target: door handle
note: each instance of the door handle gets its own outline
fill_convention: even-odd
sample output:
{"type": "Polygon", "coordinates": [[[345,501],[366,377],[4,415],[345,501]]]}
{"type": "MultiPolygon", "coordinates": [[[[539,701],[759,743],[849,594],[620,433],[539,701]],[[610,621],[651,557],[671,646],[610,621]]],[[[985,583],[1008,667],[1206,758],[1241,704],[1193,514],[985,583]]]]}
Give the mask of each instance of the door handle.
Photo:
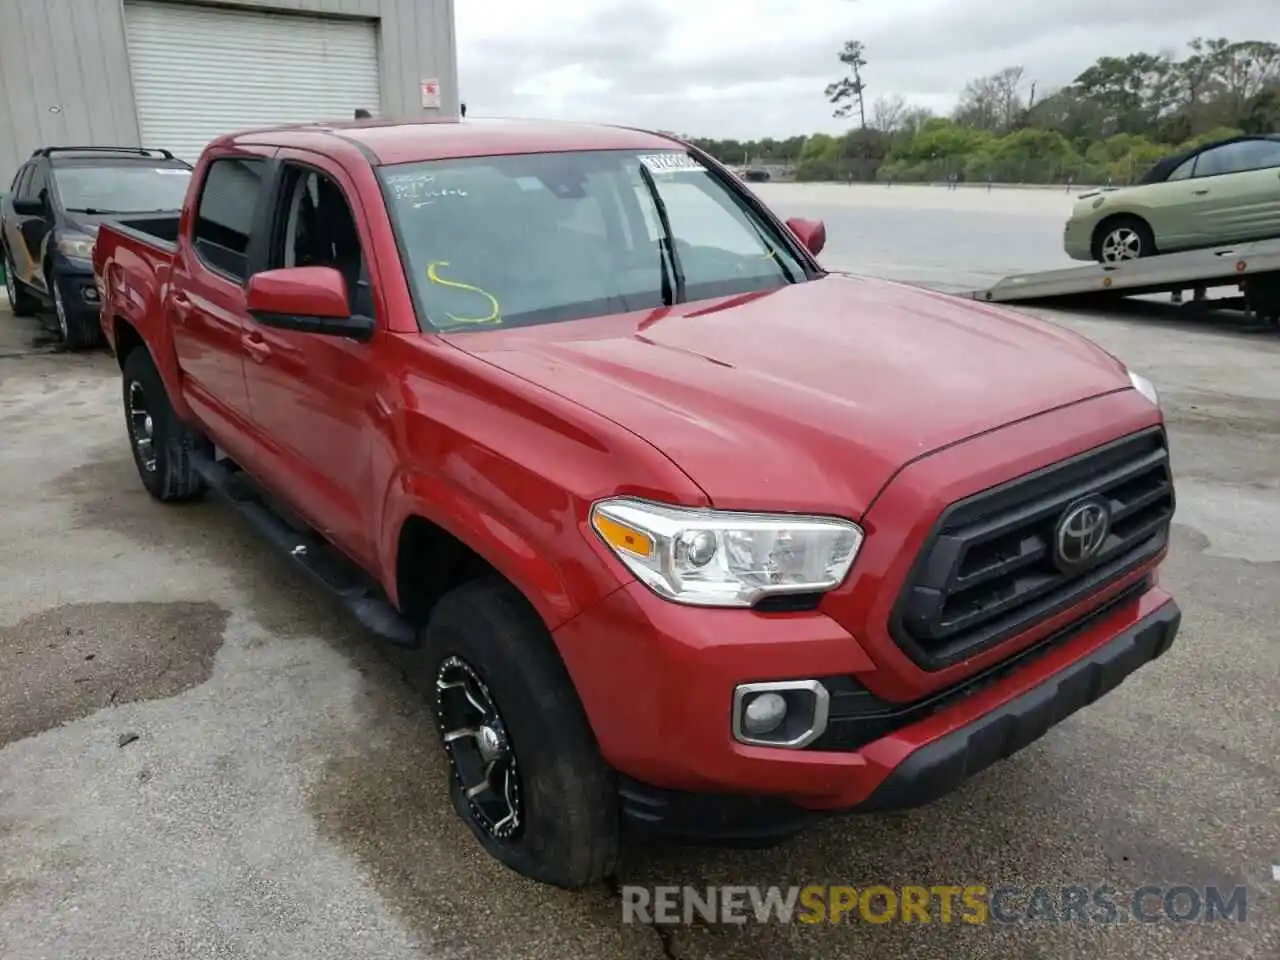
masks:
{"type": "Polygon", "coordinates": [[[1199,196],[1205,195],[1211,192],[1207,189],[1199,189],[1194,191],[1194,195],[1199,196]]]}
{"type": "Polygon", "coordinates": [[[172,307],[175,318],[180,322],[184,322],[188,319],[192,306],[191,302],[185,294],[180,292],[176,292],[172,294],[170,302],[172,307]]]}
{"type": "Polygon", "coordinates": [[[256,333],[242,334],[241,343],[255,362],[262,363],[266,361],[272,352],[270,346],[256,333]]]}

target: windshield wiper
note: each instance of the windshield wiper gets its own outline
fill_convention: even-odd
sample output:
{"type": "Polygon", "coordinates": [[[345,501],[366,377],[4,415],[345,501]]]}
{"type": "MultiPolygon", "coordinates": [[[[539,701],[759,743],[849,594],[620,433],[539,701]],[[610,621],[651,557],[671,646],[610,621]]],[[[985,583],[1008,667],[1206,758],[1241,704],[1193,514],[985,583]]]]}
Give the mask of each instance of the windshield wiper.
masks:
{"type": "Polygon", "coordinates": [[[84,208],[66,207],[66,212],[75,212],[93,215],[99,215],[116,214],[122,212],[117,210],[88,207],[84,208]]]}
{"type": "Polygon", "coordinates": [[[676,253],[674,238],[669,219],[667,209],[650,171],[643,162],[639,165],[641,175],[654,203],[664,236],[659,238],[659,243],[663,245],[670,260],[671,270],[675,279],[674,298],[671,292],[671,281],[667,271],[667,259],[660,254],[660,262],[662,269],[662,282],[664,302],[668,305],[685,301],[685,278],[676,253]]]}

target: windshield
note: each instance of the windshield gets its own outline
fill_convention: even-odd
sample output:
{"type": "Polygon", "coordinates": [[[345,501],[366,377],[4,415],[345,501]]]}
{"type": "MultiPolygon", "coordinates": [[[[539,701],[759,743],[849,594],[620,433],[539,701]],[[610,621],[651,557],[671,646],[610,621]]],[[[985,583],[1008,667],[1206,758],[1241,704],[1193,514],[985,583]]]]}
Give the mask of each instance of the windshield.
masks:
{"type": "Polygon", "coordinates": [[[192,171],[181,167],[155,167],[132,164],[78,165],[55,166],[53,174],[62,208],[74,212],[125,214],[180,210],[183,204],[192,171]]]}
{"type": "Polygon", "coordinates": [[[530,325],[653,308],[676,302],[764,291],[807,279],[806,271],[772,227],[745,206],[745,201],[688,154],[675,150],[660,152],[596,151],[456,159],[397,165],[381,169],[395,227],[425,320],[438,331],[454,331],[530,325]]]}

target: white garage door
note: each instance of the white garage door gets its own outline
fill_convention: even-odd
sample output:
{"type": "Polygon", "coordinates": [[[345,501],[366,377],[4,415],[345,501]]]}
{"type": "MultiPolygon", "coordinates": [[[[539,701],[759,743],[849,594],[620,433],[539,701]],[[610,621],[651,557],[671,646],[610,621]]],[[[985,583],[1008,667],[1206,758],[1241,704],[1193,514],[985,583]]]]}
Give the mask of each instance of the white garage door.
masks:
{"type": "Polygon", "coordinates": [[[126,0],[125,9],[129,54],[142,141],[145,147],[165,148],[193,162],[210,139],[241,129],[278,124],[350,119],[358,107],[379,113],[379,93],[376,25],[370,21],[259,13],[140,0],[126,0]]]}

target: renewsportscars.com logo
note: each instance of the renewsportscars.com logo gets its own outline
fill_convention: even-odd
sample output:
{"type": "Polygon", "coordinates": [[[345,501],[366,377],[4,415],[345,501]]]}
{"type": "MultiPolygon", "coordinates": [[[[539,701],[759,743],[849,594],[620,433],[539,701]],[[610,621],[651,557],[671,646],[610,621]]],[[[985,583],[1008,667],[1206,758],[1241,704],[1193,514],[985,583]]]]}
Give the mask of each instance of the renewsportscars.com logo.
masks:
{"type": "Polygon", "coordinates": [[[815,885],[786,887],[728,886],[697,888],[690,886],[622,886],[623,922],[654,924],[728,923],[829,924],[854,922],[983,925],[987,924],[1058,923],[1097,924],[1246,921],[1246,887],[1224,890],[1213,886],[1174,885],[1168,886],[1144,885],[1125,893],[1111,886],[1032,886],[968,884],[923,886],[885,886],[815,885]]]}

